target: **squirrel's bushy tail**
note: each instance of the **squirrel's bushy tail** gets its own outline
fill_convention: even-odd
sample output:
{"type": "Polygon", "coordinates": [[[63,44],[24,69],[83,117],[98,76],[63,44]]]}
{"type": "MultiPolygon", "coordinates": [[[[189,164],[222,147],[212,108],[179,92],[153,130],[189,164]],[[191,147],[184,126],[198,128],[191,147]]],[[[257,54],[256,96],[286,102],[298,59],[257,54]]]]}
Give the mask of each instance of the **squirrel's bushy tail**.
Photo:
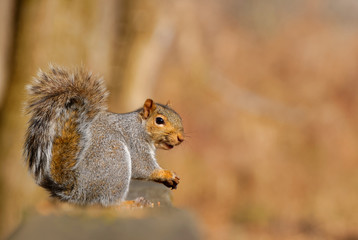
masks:
{"type": "Polygon", "coordinates": [[[47,72],[39,71],[37,77],[34,78],[32,83],[28,86],[29,98],[25,105],[27,114],[30,115],[29,125],[26,133],[26,137],[24,149],[24,155],[30,171],[33,175],[37,183],[48,189],[54,195],[56,195],[56,190],[61,191],[68,190],[73,184],[73,180],[74,176],[73,171],[86,143],[84,142],[88,133],[88,127],[92,120],[100,111],[105,111],[107,107],[105,102],[108,94],[102,79],[97,77],[86,71],[82,68],[70,70],[56,66],[51,66],[47,72]]]}

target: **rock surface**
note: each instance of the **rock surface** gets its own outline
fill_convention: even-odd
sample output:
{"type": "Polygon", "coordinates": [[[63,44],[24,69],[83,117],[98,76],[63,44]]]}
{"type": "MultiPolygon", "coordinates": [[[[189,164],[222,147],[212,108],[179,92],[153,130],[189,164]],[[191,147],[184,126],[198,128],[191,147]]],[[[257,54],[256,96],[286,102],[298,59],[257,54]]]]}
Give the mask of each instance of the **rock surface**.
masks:
{"type": "Polygon", "coordinates": [[[194,240],[199,239],[199,235],[195,221],[193,217],[189,212],[173,207],[171,201],[171,192],[164,185],[151,182],[141,181],[132,181],[130,189],[127,199],[130,200],[142,197],[154,203],[155,207],[135,208],[109,208],[105,209],[97,207],[94,210],[89,208],[82,208],[71,211],[57,211],[46,215],[42,215],[38,213],[31,213],[26,216],[23,222],[15,232],[10,236],[9,240],[36,239],[74,239],[78,240],[85,239],[98,239],[102,240],[113,239],[135,240],[140,239],[153,239],[160,240],[169,239],[174,240],[178,239],[194,240]]]}

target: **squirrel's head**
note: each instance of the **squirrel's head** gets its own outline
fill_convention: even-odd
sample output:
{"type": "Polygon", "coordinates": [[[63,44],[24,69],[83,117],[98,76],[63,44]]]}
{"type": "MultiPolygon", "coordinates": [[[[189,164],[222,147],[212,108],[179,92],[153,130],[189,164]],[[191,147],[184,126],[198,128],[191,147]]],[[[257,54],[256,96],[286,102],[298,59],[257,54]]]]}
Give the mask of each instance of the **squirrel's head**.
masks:
{"type": "Polygon", "coordinates": [[[156,148],[159,148],[167,150],[171,149],[175,146],[179,144],[184,141],[184,130],[182,124],[182,120],[178,113],[177,113],[167,105],[158,104],[154,103],[152,99],[147,99],[144,104],[142,111],[140,112],[142,119],[146,121],[146,130],[152,139],[156,148]]]}

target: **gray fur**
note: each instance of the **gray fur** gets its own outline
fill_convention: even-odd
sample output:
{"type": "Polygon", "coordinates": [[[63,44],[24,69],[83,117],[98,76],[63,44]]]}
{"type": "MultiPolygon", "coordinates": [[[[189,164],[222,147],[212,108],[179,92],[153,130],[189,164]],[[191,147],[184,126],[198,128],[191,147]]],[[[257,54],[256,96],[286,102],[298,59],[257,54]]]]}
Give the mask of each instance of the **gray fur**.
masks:
{"type": "Polygon", "coordinates": [[[80,114],[78,121],[82,123],[79,131],[82,137],[86,139],[86,130],[91,120],[88,116],[88,112],[96,113],[104,111],[108,108],[105,103],[108,93],[103,83],[103,80],[82,69],[77,69],[72,71],[56,66],[50,65],[50,70],[47,72],[39,71],[37,77],[33,79],[33,84],[26,86],[30,97],[26,104],[26,111],[31,116],[25,142],[24,151],[24,155],[29,166],[29,169],[38,184],[41,184],[45,175],[49,175],[50,164],[52,156],[52,145],[54,137],[63,129],[59,122],[63,122],[68,118],[68,114],[72,111],[76,111],[80,114]],[[75,101],[75,109],[65,108],[71,101],[75,101]]]}
{"type": "MultiPolygon", "coordinates": [[[[156,170],[161,169],[155,158],[155,141],[146,128],[148,120],[143,118],[142,112],[143,108],[133,112],[122,114],[108,112],[105,102],[108,94],[102,79],[92,75],[82,68],[70,70],[50,65],[50,70],[46,72],[39,71],[38,75],[28,87],[30,97],[26,104],[27,112],[30,116],[24,149],[24,154],[30,171],[38,184],[47,189],[53,196],[65,201],[83,205],[90,204],[100,204],[105,206],[117,204],[125,198],[128,191],[130,178],[143,179],[163,182],[166,186],[175,188],[179,180],[173,172],[173,179],[151,178],[151,174],[156,170]],[[65,178],[64,182],[58,183],[52,174],[57,168],[51,168],[53,159],[52,153],[55,139],[62,136],[66,121],[73,119],[75,115],[76,133],[80,138],[75,155],[75,159],[64,159],[76,161],[73,167],[65,174],[71,174],[69,179],[65,178]]],[[[158,104],[157,111],[166,116],[174,128],[183,133],[180,116],[167,106],[158,104]]],[[[166,140],[170,146],[177,145],[183,140],[173,135],[170,141],[166,140]]],[[[168,133],[163,132],[163,136],[159,136],[161,142],[168,138],[168,133]]]]}
{"type": "Polygon", "coordinates": [[[82,204],[95,203],[99,203],[106,206],[116,204],[123,200],[126,196],[131,178],[147,179],[154,170],[160,168],[151,152],[154,147],[148,135],[145,131],[142,120],[138,112],[133,112],[125,114],[118,114],[107,112],[101,112],[94,120],[89,128],[91,133],[91,142],[83,158],[79,160],[76,166],[78,177],[75,187],[69,196],[64,195],[63,198],[71,202],[82,204]]]}

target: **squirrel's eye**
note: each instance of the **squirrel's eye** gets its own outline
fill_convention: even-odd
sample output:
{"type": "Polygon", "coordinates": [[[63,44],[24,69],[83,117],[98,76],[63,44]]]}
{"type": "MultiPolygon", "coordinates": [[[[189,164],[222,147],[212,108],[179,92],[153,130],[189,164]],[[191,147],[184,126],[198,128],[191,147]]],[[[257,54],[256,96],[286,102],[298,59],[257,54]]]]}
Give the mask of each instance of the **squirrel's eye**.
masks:
{"type": "Polygon", "coordinates": [[[157,117],[156,120],[156,124],[160,125],[164,124],[164,119],[160,117],[157,117]]]}

